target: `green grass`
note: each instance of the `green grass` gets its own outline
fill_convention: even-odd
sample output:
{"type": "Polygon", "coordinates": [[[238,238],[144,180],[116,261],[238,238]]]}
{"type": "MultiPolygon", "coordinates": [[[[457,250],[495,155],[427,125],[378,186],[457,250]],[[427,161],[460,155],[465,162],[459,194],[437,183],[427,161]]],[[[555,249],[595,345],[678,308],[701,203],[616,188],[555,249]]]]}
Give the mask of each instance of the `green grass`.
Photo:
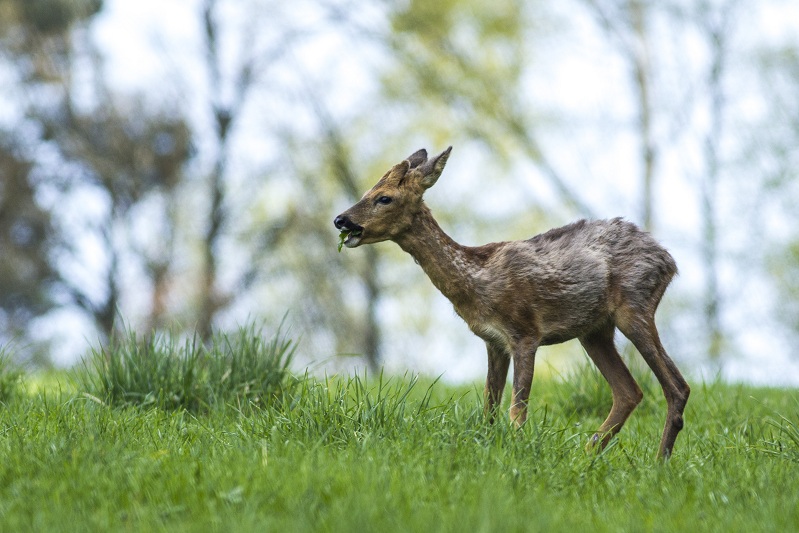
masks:
{"type": "Polygon", "coordinates": [[[0,347],[0,403],[6,402],[12,399],[20,392],[23,373],[21,369],[17,367],[12,360],[9,351],[4,347],[0,347]]]}
{"type": "Polygon", "coordinates": [[[289,381],[289,368],[296,345],[279,331],[268,340],[253,326],[241,327],[235,334],[218,333],[205,345],[196,338],[180,340],[176,335],[168,333],[140,338],[132,331],[126,337],[114,339],[110,346],[93,350],[74,375],[78,387],[84,394],[111,405],[150,405],[168,409],[184,408],[194,412],[233,401],[257,405],[281,393],[289,381]]]}
{"type": "Polygon", "coordinates": [[[656,385],[644,380],[646,397],[619,436],[599,455],[584,453],[584,443],[609,410],[609,393],[587,367],[563,380],[539,380],[534,384],[530,418],[522,431],[511,428],[506,416],[492,427],[483,422],[479,386],[454,387],[409,376],[367,380],[357,377],[287,378],[277,392],[254,397],[234,386],[225,401],[205,401],[200,409],[188,409],[173,402],[129,401],[149,396],[146,391],[121,402],[87,390],[108,367],[88,364],[83,379],[63,379],[60,386],[11,396],[0,407],[0,531],[385,531],[795,531],[799,526],[799,391],[694,383],[684,429],[668,464],[654,461],[666,408],[656,385]]]}

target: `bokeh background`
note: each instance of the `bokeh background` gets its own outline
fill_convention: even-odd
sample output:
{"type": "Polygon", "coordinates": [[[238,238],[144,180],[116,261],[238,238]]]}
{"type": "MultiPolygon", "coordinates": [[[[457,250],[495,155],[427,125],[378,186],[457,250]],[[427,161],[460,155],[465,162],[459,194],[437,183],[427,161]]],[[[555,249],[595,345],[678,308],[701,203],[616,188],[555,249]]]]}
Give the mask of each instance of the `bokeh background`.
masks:
{"type": "MultiPolygon", "coordinates": [[[[454,381],[476,379],[486,370],[484,349],[412,261],[390,242],[338,253],[332,218],[360,197],[387,168],[423,146],[432,152],[454,145],[448,168],[426,199],[445,230],[464,244],[524,238],[582,217],[623,216],[645,227],[671,250],[681,269],[657,315],[667,349],[690,375],[771,384],[799,384],[799,5],[793,0],[566,0],[558,3],[533,0],[350,1],[341,0],[0,0],[0,340],[18,360],[42,367],[73,364],[93,346],[128,328],[143,333],[166,329],[204,337],[249,321],[286,329],[301,341],[296,365],[324,372],[356,368],[419,371],[454,381]]],[[[542,350],[540,368],[556,372],[584,358],[575,342],[542,350]]]]}

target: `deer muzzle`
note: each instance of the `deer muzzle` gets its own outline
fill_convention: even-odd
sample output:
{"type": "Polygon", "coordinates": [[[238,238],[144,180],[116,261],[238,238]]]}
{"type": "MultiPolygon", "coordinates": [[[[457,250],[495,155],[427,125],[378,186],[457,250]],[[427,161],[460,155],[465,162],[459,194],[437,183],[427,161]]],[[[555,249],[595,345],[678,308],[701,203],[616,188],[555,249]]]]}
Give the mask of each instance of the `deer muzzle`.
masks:
{"type": "Polygon", "coordinates": [[[334,220],[335,227],[340,230],[344,246],[351,248],[356,247],[360,242],[363,231],[363,227],[354,223],[347,215],[339,215],[334,220]]]}

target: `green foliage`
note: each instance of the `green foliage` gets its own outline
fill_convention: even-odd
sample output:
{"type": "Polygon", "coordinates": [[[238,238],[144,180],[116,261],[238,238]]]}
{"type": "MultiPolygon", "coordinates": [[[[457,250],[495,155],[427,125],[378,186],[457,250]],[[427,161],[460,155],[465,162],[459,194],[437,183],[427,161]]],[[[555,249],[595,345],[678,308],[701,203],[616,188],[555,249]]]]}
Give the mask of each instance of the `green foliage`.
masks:
{"type": "Polygon", "coordinates": [[[99,12],[102,6],[102,0],[24,0],[17,2],[11,2],[18,4],[24,22],[31,28],[43,33],[55,33],[67,31],[72,23],[78,20],[92,16],[99,12]]]}
{"type": "Polygon", "coordinates": [[[778,303],[777,316],[781,322],[793,332],[799,332],[799,240],[795,240],[769,257],[769,272],[781,296],[778,303]]]}
{"type": "MultiPolygon", "coordinates": [[[[608,414],[612,401],[611,389],[596,367],[588,360],[560,378],[564,386],[557,389],[557,397],[555,401],[558,405],[571,407],[575,415],[579,418],[586,416],[603,417],[608,414]]],[[[644,400],[636,409],[636,414],[644,409],[657,411],[659,408],[657,400],[662,397],[662,392],[650,369],[644,365],[632,364],[627,364],[644,395],[644,400]]]]}
{"type": "Polygon", "coordinates": [[[26,30],[32,33],[49,35],[67,32],[72,24],[82,21],[95,15],[102,9],[103,0],[0,0],[0,12],[4,16],[0,24],[0,29],[17,24],[23,25],[26,30]]]}
{"type": "Polygon", "coordinates": [[[23,374],[21,370],[13,363],[11,356],[4,347],[0,347],[0,404],[8,401],[14,398],[20,391],[23,374]]]}
{"type": "Polygon", "coordinates": [[[517,0],[504,0],[488,4],[471,0],[450,0],[446,2],[429,2],[415,1],[399,6],[389,14],[393,32],[388,41],[397,62],[384,74],[383,83],[387,98],[400,102],[413,101],[421,111],[415,119],[426,134],[450,140],[464,132],[467,138],[477,138],[487,143],[499,153],[503,153],[502,145],[513,140],[508,130],[519,127],[517,123],[525,113],[518,99],[519,85],[529,50],[525,41],[530,6],[517,0]]]}
{"type": "Polygon", "coordinates": [[[581,365],[561,378],[566,386],[559,388],[557,402],[562,405],[568,405],[573,407],[575,415],[579,417],[590,416],[600,417],[607,412],[612,400],[610,388],[599,372],[588,361],[581,365]]]}
{"type": "Polygon", "coordinates": [[[339,235],[339,240],[337,248],[337,251],[340,253],[346,239],[349,235],[350,231],[341,231],[339,235]]]}
{"type": "MultiPolygon", "coordinates": [[[[346,446],[363,438],[402,438],[408,435],[408,431],[434,432],[441,423],[454,417],[462,417],[463,413],[452,408],[458,405],[451,397],[444,401],[434,402],[432,383],[421,394],[417,387],[418,379],[385,379],[381,374],[376,384],[370,384],[363,378],[357,376],[346,378],[327,378],[322,381],[311,379],[302,380],[290,393],[283,396],[283,400],[274,411],[263,413],[261,430],[292,440],[299,435],[319,444],[346,446]],[[324,419],[319,418],[320,413],[324,413],[324,419]]],[[[468,418],[477,412],[469,410],[468,418]]]]}
{"type": "MultiPolygon", "coordinates": [[[[775,419],[771,420],[771,424],[778,429],[781,438],[766,442],[765,449],[776,456],[794,461],[799,464],[799,415],[795,409],[792,419],[782,415],[778,415],[775,419]]],[[[799,402],[797,400],[795,408],[799,407],[799,402]]]]}
{"type": "Polygon", "coordinates": [[[209,346],[205,346],[195,338],[180,342],[173,334],[153,335],[141,340],[131,331],[126,338],[112,340],[108,347],[92,350],[91,355],[76,372],[75,377],[81,391],[99,401],[113,405],[153,405],[167,409],[187,409],[196,411],[227,402],[238,402],[257,405],[268,401],[289,384],[289,367],[295,348],[295,343],[278,332],[269,340],[265,340],[261,332],[250,325],[231,335],[222,332],[214,336],[209,346]]]}

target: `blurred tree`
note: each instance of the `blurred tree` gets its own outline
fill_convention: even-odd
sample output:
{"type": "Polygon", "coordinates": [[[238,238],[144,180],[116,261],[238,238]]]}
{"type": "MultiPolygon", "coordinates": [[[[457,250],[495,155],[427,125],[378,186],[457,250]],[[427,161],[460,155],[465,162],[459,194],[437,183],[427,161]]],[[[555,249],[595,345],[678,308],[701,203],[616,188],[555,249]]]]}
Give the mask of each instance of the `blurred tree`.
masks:
{"type": "MultiPolygon", "coordinates": [[[[191,154],[191,132],[181,116],[154,111],[140,99],[112,95],[103,77],[102,59],[86,29],[103,4],[95,0],[1,0],[0,37],[4,59],[15,78],[17,99],[25,114],[16,117],[18,130],[28,132],[29,172],[18,166],[5,192],[48,198],[40,202],[14,200],[18,210],[3,212],[21,240],[27,226],[38,245],[39,276],[28,271],[29,282],[48,295],[36,309],[38,316],[57,306],[74,306],[85,312],[104,338],[113,333],[123,296],[142,292],[140,287],[129,287],[130,269],[138,269],[145,279],[137,280],[153,290],[148,325],[159,326],[165,313],[164,295],[174,251],[174,198],[185,164],[191,154]],[[144,227],[158,230],[159,235],[142,235],[140,221],[146,208],[151,223],[144,227]],[[33,205],[48,216],[35,226],[30,224],[33,205]],[[46,285],[39,281],[42,276],[50,281],[46,285]],[[94,253],[86,253],[94,245],[94,253]]],[[[7,167],[14,160],[3,158],[7,167]]]]}
{"type": "Polygon", "coordinates": [[[737,0],[728,0],[723,2],[699,2],[696,8],[695,20],[709,50],[710,62],[705,70],[707,74],[704,83],[710,122],[704,137],[704,171],[699,185],[701,215],[703,227],[701,245],[701,252],[705,274],[705,289],[703,299],[704,324],[707,334],[707,356],[720,369],[725,335],[721,317],[723,304],[719,278],[719,220],[718,207],[721,178],[724,170],[722,148],[727,132],[725,126],[727,99],[726,79],[728,66],[732,52],[730,41],[733,36],[733,26],[737,0]]]}
{"type": "Polygon", "coordinates": [[[642,225],[651,232],[654,228],[656,182],[660,156],[666,157],[680,136],[698,136],[703,149],[697,158],[702,162],[696,167],[685,171],[696,175],[702,229],[697,244],[700,251],[704,273],[701,334],[705,339],[705,354],[716,366],[720,365],[725,335],[722,321],[723,303],[719,278],[720,263],[719,204],[720,182],[724,169],[722,147],[728,135],[725,120],[727,100],[725,80],[734,37],[734,13],[738,2],[731,0],[716,2],[697,1],[685,2],[676,1],[654,3],[637,0],[585,0],[586,5],[628,66],[630,84],[635,96],[637,113],[636,135],[640,148],[642,225]],[[666,42],[667,36],[680,44],[675,51],[661,50],[659,54],[652,54],[652,41],[666,42]],[[697,41],[706,51],[706,60],[695,57],[681,46],[697,46],[697,41]],[[668,76],[682,76],[676,90],[668,91],[668,76]],[[680,58],[675,65],[669,63],[671,53],[680,58]],[[693,116],[684,109],[691,109],[697,116],[693,116]],[[659,34],[653,29],[660,26],[659,34]],[[698,36],[694,42],[688,38],[698,36]]]}
{"type": "Polygon", "coordinates": [[[414,0],[391,4],[389,10],[389,33],[379,36],[396,59],[384,72],[383,85],[387,96],[401,105],[404,110],[417,109],[407,117],[415,123],[414,127],[435,139],[445,137],[449,145],[460,139],[480,141],[506,161],[519,152],[535,163],[563,202],[575,215],[591,217],[594,211],[577,191],[576,187],[553,165],[538,139],[539,133],[536,129],[535,103],[525,99],[524,76],[529,74],[532,38],[537,26],[538,4],[516,0],[504,0],[488,4],[475,0],[457,0],[435,3],[414,0]]]}
{"type": "Polygon", "coordinates": [[[95,0],[0,0],[0,61],[6,77],[16,86],[5,95],[15,99],[0,137],[0,339],[17,338],[20,346],[16,352],[42,363],[47,359],[45,348],[34,341],[31,328],[35,326],[35,319],[45,314],[56,304],[52,291],[58,279],[58,273],[51,263],[50,250],[56,239],[52,215],[39,202],[37,196],[38,183],[36,178],[37,132],[36,122],[25,118],[31,100],[43,96],[38,90],[45,84],[65,82],[66,51],[70,46],[70,31],[75,25],[97,13],[102,3],[95,0]]]}
{"type": "Polygon", "coordinates": [[[743,154],[745,167],[751,175],[764,177],[758,184],[759,190],[752,194],[755,225],[750,226],[759,238],[749,246],[752,252],[765,255],[765,273],[774,295],[771,309],[794,346],[799,346],[799,230],[799,212],[796,208],[796,200],[799,196],[799,126],[799,55],[799,46],[792,44],[763,45],[757,52],[754,79],[759,82],[759,89],[769,104],[750,126],[753,135],[747,139],[749,150],[743,154]]]}
{"type": "MultiPolygon", "coordinates": [[[[113,334],[123,293],[137,289],[126,286],[122,278],[124,267],[138,266],[144,276],[142,282],[152,291],[151,304],[144,324],[154,327],[164,326],[167,296],[175,250],[176,202],[184,166],[192,154],[190,130],[182,117],[151,111],[138,99],[126,104],[104,99],[88,112],[75,112],[67,98],[65,112],[45,120],[47,130],[59,149],[67,174],[52,177],[65,185],[64,194],[77,190],[96,196],[107,205],[95,220],[86,220],[72,233],[61,232],[61,245],[57,247],[59,260],[64,261],[69,255],[71,264],[92,262],[76,244],[81,238],[94,234],[105,256],[102,288],[89,288],[62,270],[60,286],[71,298],[73,303],[88,313],[106,338],[113,334]],[[147,210],[148,225],[140,224],[143,209],[147,210]]],[[[62,217],[75,217],[67,211],[78,206],[66,204],[67,209],[54,209],[62,217]]],[[[86,265],[89,270],[97,267],[86,265]]]]}
{"type": "MultiPolygon", "coordinates": [[[[223,77],[221,32],[220,23],[217,15],[218,5],[217,0],[206,0],[202,8],[205,67],[208,80],[210,95],[208,103],[213,123],[214,156],[209,175],[210,198],[202,244],[202,263],[197,324],[197,330],[203,340],[210,340],[212,333],[212,324],[217,313],[228,305],[233,296],[224,292],[218,284],[220,251],[219,244],[225,231],[229,231],[229,206],[226,201],[228,182],[228,164],[231,148],[231,133],[238,121],[253,83],[253,58],[247,53],[242,63],[233,75],[233,97],[225,98],[226,81],[223,77]]],[[[235,288],[241,289],[237,281],[235,288]]]]}
{"type": "MultiPolygon", "coordinates": [[[[347,269],[339,256],[334,263],[322,257],[314,264],[306,261],[303,269],[308,277],[307,286],[313,287],[311,304],[304,307],[314,311],[315,323],[336,332],[339,351],[355,351],[363,356],[373,376],[379,374],[382,362],[383,325],[378,318],[378,308],[383,292],[378,277],[381,254],[377,246],[362,247],[357,257],[347,257],[346,263],[356,267],[347,269]],[[353,298],[352,290],[348,291],[348,278],[357,280],[361,287],[362,299],[353,298]],[[359,305],[347,305],[348,301],[357,300],[359,305]]],[[[320,95],[309,89],[307,93],[307,102],[318,125],[320,134],[318,143],[319,157],[310,169],[294,159],[293,164],[306,189],[315,201],[306,204],[295,228],[317,241],[313,246],[318,249],[332,252],[330,199],[341,193],[352,203],[359,199],[372,178],[359,170],[357,161],[351,152],[352,146],[342,130],[345,126],[339,123],[333,116],[320,95]],[[333,194],[319,194],[317,177],[320,173],[330,178],[333,194]]]]}
{"type": "MultiPolygon", "coordinates": [[[[0,346],[12,339],[24,339],[28,337],[30,325],[33,319],[45,313],[53,304],[51,292],[56,275],[48,259],[48,248],[53,232],[50,214],[35,201],[35,191],[30,179],[32,164],[21,149],[7,143],[13,142],[10,134],[3,132],[0,143],[0,346]]],[[[40,347],[30,346],[28,357],[40,362],[46,362],[46,357],[40,347]]]]}
{"type": "MultiPolygon", "coordinates": [[[[239,239],[237,252],[248,259],[246,268],[229,268],[222,272],[222,242],[237,239],[245,230],[237,219],[240,213],[252,208],[257,195],[240,195],[237,202],[231,193],[235,188],[234,182],[243,183],[242,177],[233,174],[230,169],[231,154],[235,152],[241,140],[235,135],[247,115],[252,93],[258,88],[260,98],[276,98],[277,92],[267,74],[289,55],[296,42],[304,38],[307,33],[296,20],[285,20],[273,2],[256,2],[245,6],[238,19],[229,12],[224,17],[225,8],[230,9],[235,3],[205,0],[201,7],[203,67],[207,81],[207,98],[201,104],[210,120],[211,159],[208,174],[208,201],[202,224],[205,228],[201,237],[202,261],[197,298],[197,330],[202,339],[209,339],[217,315],[228,308],[242,292],[249,290],[261,277],[259,259],[271,251],[271,246],[286,225],[286,221],[272,221],[254,235],[249,232],[247,243],[239,239]],[[230,37],[233,33],[241,38],[239,54],[231,61],[230,37]],[[260,12],[271,14],[264,28],[260,12]],[[219,281],[223,276],[228,278],[226,284],[219,281]]],[[[264,127],[278,129],[276,125],[267,123],[264,127]]]]}
{"type": "MultiPolygon", "coordinates": [[[[584,0],[596,20],[616,47],[627,65],[635,99],[637,139],[640,147],[641,187],[640,218],[643,229],[652,232],[654,221],[654,193],[657,157],[660,150],[654,132],[655,112],[652,91],[654,80],[653,69],[658,68],[651,60],[650,26],[654,8],[652,3],[641,0],[584,0]]],[[[666,8],[665,4],[660,2],[658,8],[666,8]]]]}
{"type": "MultiPolygon", "coordinates": [[[[243,6],[233,2],[206,0],[198,12],[202,30],[201,61],[208,89],[199,96],[202,113],[210,127],[196,126],[208,131],[207,174],[203,177],[206,209],[201,212],[201,265],[197,287],[197,330],[204,337],[234,308],[246,306],[244,313],[272,316],[291,311],[291,321],[305,332],[303,346],[312,354],[318,347],[362,355],[373,372],[379,369],[382,325],[376,316],[380,293],[378,280],[379,251],[367,250],[357,269],[344,269],[340,255],[335,253],[335,231],[331,224],[335,201],[343,195],[350,199],[359,198],[369,178],[360,169],[363,161],[353,156],[352,149],[359,141],[343,134],[354,122],[331,112],[328,94],[318,79],[311,80],[296,58],[308,41],[315,43],[308,46],[324,46],[313,40],[323,33],[321,26],[277,7],[278,3],[266,0],[243,6]],[[260,167],[248,169],[252,176],[246,176],[231,163],[255,130],[264,135],[258,140],[275,155],[260,167]],[[353,298],[353,293],[363,294],[364,298],[353,298]]],[[[308,9],[323,7],[328,3],[312,1],[308,9]]]]}

